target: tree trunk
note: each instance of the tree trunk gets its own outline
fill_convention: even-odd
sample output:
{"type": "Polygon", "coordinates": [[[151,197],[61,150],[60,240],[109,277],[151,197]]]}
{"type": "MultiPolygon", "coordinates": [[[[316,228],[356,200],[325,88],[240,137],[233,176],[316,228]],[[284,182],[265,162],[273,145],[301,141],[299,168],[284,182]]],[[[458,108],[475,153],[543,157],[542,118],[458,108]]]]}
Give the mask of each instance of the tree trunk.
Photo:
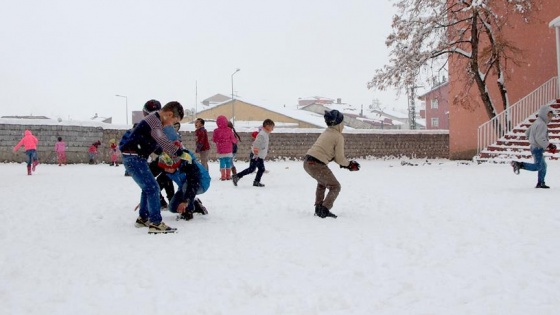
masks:
{"type": "Polygon", "coordinates": [[[472,76],[476,84],[479,91],[480,96],[486,111],[489,119],[491,119],[496,116],[496,111],[493,104],[485,84],[485,77],[484,79],[481,77],[478,60],[479,56],[479,45],[478,18],[478,12],[473,12],[471,23],[471,58],[469,62],[469,68],[472,76]]]}

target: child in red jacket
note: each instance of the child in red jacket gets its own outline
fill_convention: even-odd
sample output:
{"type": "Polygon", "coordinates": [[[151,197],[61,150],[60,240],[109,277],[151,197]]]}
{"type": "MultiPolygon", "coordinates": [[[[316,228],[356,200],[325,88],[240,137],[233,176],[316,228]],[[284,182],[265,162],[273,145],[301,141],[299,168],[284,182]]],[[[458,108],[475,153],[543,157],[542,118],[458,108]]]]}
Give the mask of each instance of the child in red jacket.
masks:
{"type": "Polygon", "coordinates": [[[91,145],[88,150],[89,156],[89,164],[96,164],[96,157],[98,152],[97,150],[99,145],[101,145],[101,142],[98,140],[91,145]]]}
{"type": "Polygon", "coordinates": [[[117,157],[117,148],[116,141],[115,139],[111,139],[110,142],[110,153],[111,161],[110,166],[118,166],[117,157]]]}

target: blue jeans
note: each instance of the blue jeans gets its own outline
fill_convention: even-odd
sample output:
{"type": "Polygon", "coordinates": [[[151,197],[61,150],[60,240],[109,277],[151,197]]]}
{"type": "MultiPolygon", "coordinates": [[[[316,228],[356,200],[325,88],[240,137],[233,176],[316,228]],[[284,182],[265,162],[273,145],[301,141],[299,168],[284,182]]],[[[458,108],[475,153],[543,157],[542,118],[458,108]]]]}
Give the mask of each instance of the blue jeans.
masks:
{"type": "Polygon", "coordinates": [[[534,163],[530,163],[522,162],[522,167],[529,171],[538,171],[538,184],[545,183],[545,178],[547,171],[547,164],[543,156],[544,152],[544,148],[534,148],[530,150],[534,159],[534,163]]]}
{"type": "Polygon", "coordinates": [[[27,164],[29,167],[32,163],[33,162],[38,160],[37,153],[35,149],[32,149],[25,151],[27,158],[27,164]]]}
{"type": "Polygon", "coordinates": [[[139,209],[139,216],[142,218],[149,218],[152,223],[159,224],[162,220],[160,209],[160,188],[149,167],[147,160],[136,155],[131,155],[123,154],[122,156],[123,164],[126,170],[142,190],[141,195],[139,209]]]}
{"type": "Polygon", "coordinates": [[[223,158],[219,158],[220,165],[220,169],[224,169],[231,168],[232,166],[232,162],[233,158],[231,157],[221,157],[223,158]]]}

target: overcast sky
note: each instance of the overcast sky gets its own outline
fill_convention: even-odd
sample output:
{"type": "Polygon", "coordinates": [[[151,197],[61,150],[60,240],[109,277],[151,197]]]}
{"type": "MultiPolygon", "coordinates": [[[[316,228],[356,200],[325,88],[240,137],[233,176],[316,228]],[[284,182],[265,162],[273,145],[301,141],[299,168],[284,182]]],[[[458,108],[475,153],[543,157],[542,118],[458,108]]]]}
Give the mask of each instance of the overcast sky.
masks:
{"type": "Polygon", "coordinates": [[[286,0],[278,1],[256,0],[116,0],[106,1],[52,0],[46,1],[33,0],[29,1],[4,1],[0,13],[0,115],[45,115],[52,118],[73,119],[88,119],[96,113],[100,116],[113,118],[113,123],[125,123],[125,99],[114,95],[119,94],[128,96],[128,111],[140,110],[146,100],[153,98],[165,103],[176,99],[187,108],[201,108],[200,101],[217,93],[231,95],[231,76],[237,68],[241,69],[234,77],[234,90],[238,96],[254,103],[295,107],[299,98],[317,95],[342,100],[347,103],[368,106],[376,97],[388,108],[406,108],[406,97],[396,98],[396,93],[369,90],[365,87],[377,68],[381,68],[389,60],[385,42],[395,10],[389,0],[286,0]]]}

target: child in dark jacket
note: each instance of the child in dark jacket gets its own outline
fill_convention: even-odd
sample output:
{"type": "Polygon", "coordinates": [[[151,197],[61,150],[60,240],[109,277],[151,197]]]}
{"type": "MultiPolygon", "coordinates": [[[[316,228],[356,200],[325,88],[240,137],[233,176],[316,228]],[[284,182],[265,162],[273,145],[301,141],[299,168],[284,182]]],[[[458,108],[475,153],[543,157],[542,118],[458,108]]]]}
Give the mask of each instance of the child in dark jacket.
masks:
{"type": "Polygon", "coordinates": [[[158,154],[165,152],[170,156],[190,160],[190,156],[172,141],[167,138],[163,131],[164,126],[170,126],[182,119],[184,115],[184,111],[182,105],[177,102],[169,102],[160,110],[152,113],[144,118],[131,132],[124,135],[119,144],[119,148],[123,157],[123,163],[127,171],[142,190],[139,208],[139,216],[135,223],[136,227],[149,227],[149,233],[172,233],[177,230],[168,226],[162,221],[159,196],[160,196],[160,190],[156,180],[150,170],[147,159],[152,152],[158,154]]]}

